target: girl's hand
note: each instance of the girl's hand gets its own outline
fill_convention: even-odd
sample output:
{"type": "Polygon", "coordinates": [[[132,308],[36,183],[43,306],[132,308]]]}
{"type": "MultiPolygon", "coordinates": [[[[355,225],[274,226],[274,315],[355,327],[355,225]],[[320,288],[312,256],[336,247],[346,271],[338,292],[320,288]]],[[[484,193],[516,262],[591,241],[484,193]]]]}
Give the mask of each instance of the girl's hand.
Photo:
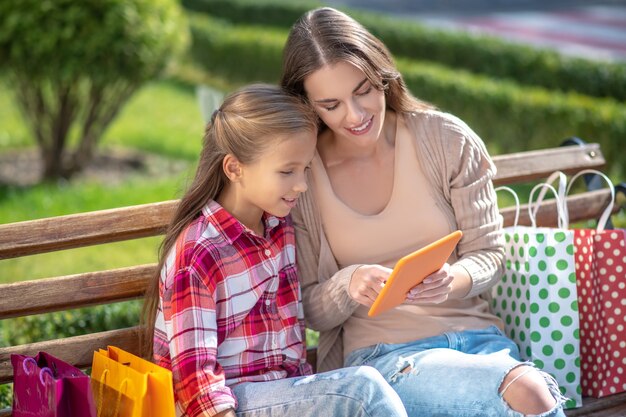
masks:
{"type": "Polygon", "coordinates": [[[422,282],[411,289],[407,295],[405,303],[412,304],[438,304],[447,300],[452,290],[452,283],[454,279],[454,275],[451,274],[449,264],[445,263],[441,269],[425,278],[422,282]]]}
{"type": "Polygon", "coordinates": [[[349,296],[359,303],[368,307],[371,306],[384,285],[392,270],[379,265],[362,265],[353,272],[348,289],[349,296]]]}

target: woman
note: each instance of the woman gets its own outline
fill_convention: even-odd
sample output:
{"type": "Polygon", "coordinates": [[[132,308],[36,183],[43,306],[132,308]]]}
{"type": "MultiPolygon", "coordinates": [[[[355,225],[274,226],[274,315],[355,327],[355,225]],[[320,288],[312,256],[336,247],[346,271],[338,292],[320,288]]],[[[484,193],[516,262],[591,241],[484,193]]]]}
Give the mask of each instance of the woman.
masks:
{"type": "Polygon", "coordinates": [[[503,259],[501,221],[492,182],[496,170],[480,138],[463,122],[410,95],[386,47],[352,18],[330,7],[309,11],[292,26],[284,51],[282,86],[312,104],[322,123],[310,176],[311,191],[303,197],[294,213],[306,324],[319,332],[318,369],[325,370],[341,366],[370,365],[378,369],[401,397],[409,415],[491,416],[531,414],[563,417],[562,399],[555,381],[529,364],[520,361],[517,346],[501,333],[501,322],[489,312],[488,305],[478,295],[492,286],[501,275],[503,259]],[[368,317],[367,312],[397,259],[457,229],[465,234],[448,263],[410,291],[404,304],[377,317],[368,317]]]}

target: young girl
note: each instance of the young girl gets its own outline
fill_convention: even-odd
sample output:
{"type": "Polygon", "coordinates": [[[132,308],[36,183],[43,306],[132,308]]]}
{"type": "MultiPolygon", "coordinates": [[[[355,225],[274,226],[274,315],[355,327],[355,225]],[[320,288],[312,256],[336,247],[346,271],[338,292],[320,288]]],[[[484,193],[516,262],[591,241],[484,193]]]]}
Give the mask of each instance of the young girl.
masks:
{"type": "Polygon", "coordinates": [[[195,178],[180,204],[167,232],[162,248],[159,271],[146,295],[145,316],[148,334],[153,336],[153,355],[156,363],[172,370],[178,411],[182,416],[311,416],[359,415],[406,416],[399,398],[373,368],[357,367],[331,373],[311,376],[311,366],[307,364],[300,291],[295,263],[294,231],[288,214],[307,187],[305,174],[315,150],[317,118],[306,105],[273,86],[253,85],[231,94],[214,114],[207,128],[195,178]]]}

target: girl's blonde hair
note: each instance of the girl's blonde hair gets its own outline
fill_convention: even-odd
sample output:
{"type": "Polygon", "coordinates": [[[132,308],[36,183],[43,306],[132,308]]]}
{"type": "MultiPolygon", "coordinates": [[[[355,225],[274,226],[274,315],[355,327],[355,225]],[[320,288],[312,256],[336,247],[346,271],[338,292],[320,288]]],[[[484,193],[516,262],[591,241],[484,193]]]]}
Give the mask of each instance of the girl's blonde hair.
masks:
{"type": "Polygon", "coordinates": [[[407,112],[434,108],[431,104],[418,100],[409,92],[401,75],[394,64],[391,54],[383,43],[369,32],[359,23],[349,16],[333,8],[324,7],[307,12],[291,28],[283,53],[283,73],[280,85],[291,93],[306,99],[304,84],[306,77],[326,65],[333,65],[339,62],[348,62],[362,70],[372,85],[385,93],[387,107],[397,112],[407,112]]]}
{"type": "Polygon", "coordinates": [[[173,247],[179,235],[200,213],[203,207],[211,200],[216,199],[228,181],[222,167],[223,158],[228,154],[233,154],[242,164],[248,164],[256,160],[278,140],[287,138],[292,134],[309,131],[316,135],[318,119],[311,107],[298,98],[287,94],[278,86],[262,84],[255,84],[243,88],[228,96],[218,110],[214,111],[211,121],[207,124],[203,141],[203,145],[194,179],[185,194],[181,199],[161,245],[158,267],[148,287],[145,297],[142,315],[142,327],[141,350],[146,358],[152,359],[154,325],[159,302],[159,282],[165,258],[173,247]]]}

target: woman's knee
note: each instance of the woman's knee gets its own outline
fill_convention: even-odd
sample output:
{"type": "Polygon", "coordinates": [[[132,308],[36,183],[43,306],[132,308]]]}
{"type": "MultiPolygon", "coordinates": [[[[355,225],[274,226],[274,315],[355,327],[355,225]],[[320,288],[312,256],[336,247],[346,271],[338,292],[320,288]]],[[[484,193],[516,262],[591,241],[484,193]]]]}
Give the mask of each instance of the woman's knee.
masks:
{"type": "Polygon", "coordinates": [[[525,365],[521,365],[512,369],[505,377],[500,387],[499,391],[503,398],[512,409],[523,414],[541,414],[551,410],[556,406],[558,401],[548,383],[544,377],[542,372],[531,366],[525,365]]]}

